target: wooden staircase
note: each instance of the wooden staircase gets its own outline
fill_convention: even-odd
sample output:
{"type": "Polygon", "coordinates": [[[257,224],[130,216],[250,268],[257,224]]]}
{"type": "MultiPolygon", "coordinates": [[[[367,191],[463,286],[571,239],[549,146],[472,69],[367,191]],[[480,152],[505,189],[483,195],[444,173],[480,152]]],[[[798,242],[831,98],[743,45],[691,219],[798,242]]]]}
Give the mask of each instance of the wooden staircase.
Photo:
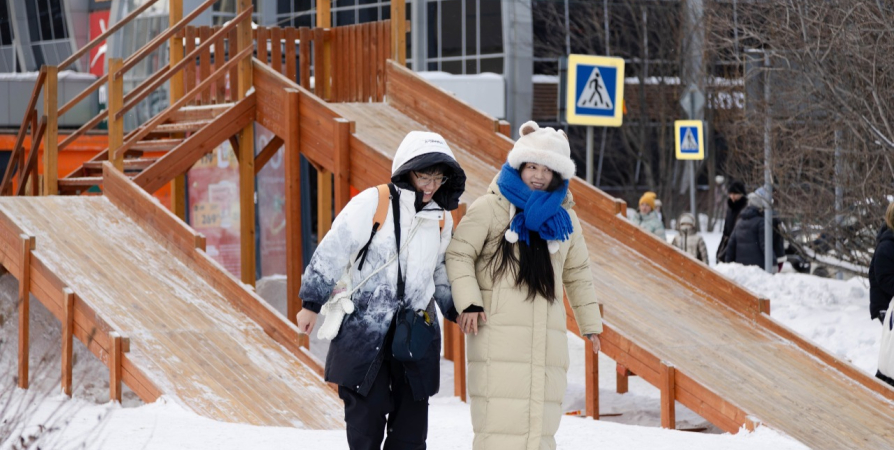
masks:
{"type": "Polygon", "coordinates": [[[202,27],[199,33],[189,23],[219,0],[207,0],[184,16],[181,2],[170,1],[172,25],[127,59],[109,59],[109,71],[62,107],[57,104],[58,74],[158,1],[149,0],[58,66],[43,66],[19,130],[8,167],[0,184],[0,195],[53,194],[76,195],[91,192],[100,193],[102,161],[110,161],[121,171],[151,193],[184,173],[204,154],[250,125],[246,111],[254,112],[254,100],[245,102],[250,84],[250,58],[254,52],[250,23],[252,10],[250,5],[224,26],[202,27]],[[96,128],[105,119],[108,127],[109,147],[70,173],[58,179],[58,155],[79,137],[96,128]],[[58,141],[58,119],[104,84],[108,87],[108,107],[62,141],[58,141]],[[170,105],[150,120],[128,133],[124,133],[123,116],[166,83],[170,85],[170,105]],[[153,52],[166,44],[170,47],[170,63],[124,94],[124,75],[153,52]],[[37,117],[37,101],[41,95],[44,99],[45,116],[37,117]],[[38,151],[43,143],[43,170],[38,169],[38,151]],[[31,149],[24,149],[25,136],[30,131],[31,149]]]}
{"type": "MultiPolygon", "coordinates": [[[[184,144],[197,134],[204,136],[218,135],[217,142],[210,146],[211,142],[203,142],[202,148],[213,148],[231,136],[220,136],[215,130],[226,128],[224,123],[229,117],[225,114],[237,104],[228,102],[219,104],[191,106],[186,106],[173,113],[171,118],[157,126],[142,139],[134,143],[124,152],[123,171],[130,179],[136,179],[170,154],[178,152],[186,152],[197,144],[199,139],[193,139],[193,144],[184,144]],[[148,157],[145,153],[152,153],[154,157],[148,157]]],[[[99,190],[93,188],[101,186],[103,162],[109,160],[108,147],[79,168],[58,180],[59,195],[77,195],[92,192],[99,194],[99,190]]],[[[141,131],[142,126],[130,134],[141,131]]]]}

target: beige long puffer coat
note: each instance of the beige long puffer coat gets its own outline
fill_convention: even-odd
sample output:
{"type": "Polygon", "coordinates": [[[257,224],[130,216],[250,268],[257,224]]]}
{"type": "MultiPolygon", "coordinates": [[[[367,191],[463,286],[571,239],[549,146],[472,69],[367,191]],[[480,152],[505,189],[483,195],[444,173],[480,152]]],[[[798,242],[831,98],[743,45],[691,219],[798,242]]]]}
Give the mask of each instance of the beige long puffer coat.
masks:
{"type": "Polygon", "coordinates": [[[482,306],[487,314],[487,324],[479,324],[478,335],[468,335],[468,378],[474,434],[473,450],[552,449],[556,447],[554,436],[560,423],[569,359],[567,346],[566,315],[562,299],[563,285],[583,334],[602,333],[602,323],[589,266],[590,261],[570,191],[562,205],[569,213],[574,229],[571,238],[561,243],[559,251],[551,257],[556,279],[556,301],[551,304],[540,296],[531,301],[527,299],[527,287],[518,288],[507,275],[496,281],[489,263],[509,223],[509,201],[502,196],[495,179],[486,194],[474,202],[457,228],[446,255],[446,264],[457,312],[473,305],[482,306]]]}

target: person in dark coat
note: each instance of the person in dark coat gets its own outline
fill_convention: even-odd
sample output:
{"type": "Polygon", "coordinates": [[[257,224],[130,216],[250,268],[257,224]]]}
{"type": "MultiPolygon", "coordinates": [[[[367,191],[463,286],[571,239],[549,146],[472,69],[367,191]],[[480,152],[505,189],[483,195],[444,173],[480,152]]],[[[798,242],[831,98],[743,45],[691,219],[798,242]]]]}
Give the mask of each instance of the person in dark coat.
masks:
{"type": "Polygon", "coordinates": [[[716,261],[725,261],[725,256],[728,242],[740,214],[747,205],[748,201],[745,195],[746,191],[743,183],[739,181],[733,181],[729,186],[728,191],[727,210],[721,240],[716,253],[716,261]]]}
{"type": "MultiPolygon", "coordinates": [[[[765,230],[763,210],[771,204],[762,188],[758,190],[748,195],[748,205],[740,214],[729,240],[724,261],[764,267],[765,230]]],[[[778,219],[773,218],[773,242],[774,260],[778,263],[785,261],[784,247],[782,239],[778,232],[778,219]]]]}
{"type": "MultiPolygon", "coordinates": [[[[885,216],[885,222],[877,234],[875,251],[870,264],[868,277],[870,286],[870,315],[872,319],[878,319],[886,327],[894,327],[890,320],[886,323],[886,316],[892,312],[888,311],[894,292],[894,230],[894,202],[888,206],[885,216]]],[[[880,345],[880,359],[876,377],[894,386],[894,351],[894,347],[890,333],[884,333],[880,345]]]]}
{"type": "Polygon", "coordinates": [[[884,320],[884,314],[894,294],[894,233],[892,225],[894,221],[894,202],[888,208],[885,224],[883,224],[877,235],[875,252],[871,261],[869,269],[870,299],[870,315],[872,319],[884,320]]]}

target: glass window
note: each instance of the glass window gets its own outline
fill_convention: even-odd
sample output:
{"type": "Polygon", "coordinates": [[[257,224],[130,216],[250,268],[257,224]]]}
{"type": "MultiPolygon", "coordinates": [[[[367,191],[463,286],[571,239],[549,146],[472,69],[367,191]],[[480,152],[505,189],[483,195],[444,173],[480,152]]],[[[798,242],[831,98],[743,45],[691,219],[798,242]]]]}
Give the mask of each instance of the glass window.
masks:
{"type": "Polygon", "coordinates": [[[465,74],[476,74],[478,73],[477,66],[477,59],[468,59],[464,62],[466,62],[465,67],[465,74]]]}
{"type": "Polygon", "coordinates": [[[355,24],[355,10],[351,9],[352,10],[348,10],[340,11],[336,12],[336,19],[333,25],[338,26],[350,25],[355,24]]]}
{"type": "Polygon", "coordinates": [[[438,12],[438,2],[430,2],[427,6],[427,43],[428,59],[440,57],[438,42],[439,31],[438,12]]]}
{"type": "Polygon", "coordinates": [[[480,21],[487,26],[482,25],[480,31],[480,54],[503,53],[501,6],[499,0],[480,0],[480,21]]]}
{"type": "Polygon", "coordinates": [[[53,32],[54,39],[64,39],[67,35],[65,29],[65,18],[60,0],[48,0],[49,4],[48,5],[50,9],[53,32]]]}
{"type": "Polygon", "coordinates": [[[463,30],[462,0],[443,0],[441,4],[441,57],[451,57],[462,56],[463,44],[462,46],[463,30]]]}
{"type": "Polygon", "coordinates": [[[441,71],[447,72],[453,74],[462,74],[463,66],[463,62],[460,60],[452,60],[448,61],[442,61],[441,66],[441,71]]]}
{"type": "Polygon", "coordinates": [[[0,45],[12,45],[12,25],[10,19],[9,12],[7,4],[7,0],[0,0],[0,45]]]}
{"type": "Polygon", "coordinates": [[[379,10],[375,7],[366,7],[358,10],[358,23],[364,23],[378,21],[378,14],[379,10]]]}
{"type": "Polygon", "coordinates": [[[478,42],[477,39],[477,0],[465,0],[465,55],[477,55],[478,42]]]}
{"type": "Polygon", "coordinates": [[[481,68],[481,73],[490,72],[498,74],[503,74],[503,58],[501,57],[499,58],[483,58],[480,60],[481,68]]]}

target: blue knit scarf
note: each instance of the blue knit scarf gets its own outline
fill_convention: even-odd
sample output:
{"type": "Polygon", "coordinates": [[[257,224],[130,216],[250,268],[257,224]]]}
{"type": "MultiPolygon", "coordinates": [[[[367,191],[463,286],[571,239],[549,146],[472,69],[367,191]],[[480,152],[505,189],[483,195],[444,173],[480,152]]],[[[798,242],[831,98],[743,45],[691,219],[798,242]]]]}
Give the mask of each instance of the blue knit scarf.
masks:
{"type": "Polygon", "coordinates": [[[522,180],[518,171],[505,162],[498,177],[497,183],[502,194],[521,211],[511,220],[510,229],[518,235],[520,240],[530,245],[529,230],[536,232],[545,240],[566,241],[573,231],[573,227],[568,212],[561,206],[567,194],[569,185],[569,180],[564,180],[560,187],[550,192],[530,189],[522,180]]]}

